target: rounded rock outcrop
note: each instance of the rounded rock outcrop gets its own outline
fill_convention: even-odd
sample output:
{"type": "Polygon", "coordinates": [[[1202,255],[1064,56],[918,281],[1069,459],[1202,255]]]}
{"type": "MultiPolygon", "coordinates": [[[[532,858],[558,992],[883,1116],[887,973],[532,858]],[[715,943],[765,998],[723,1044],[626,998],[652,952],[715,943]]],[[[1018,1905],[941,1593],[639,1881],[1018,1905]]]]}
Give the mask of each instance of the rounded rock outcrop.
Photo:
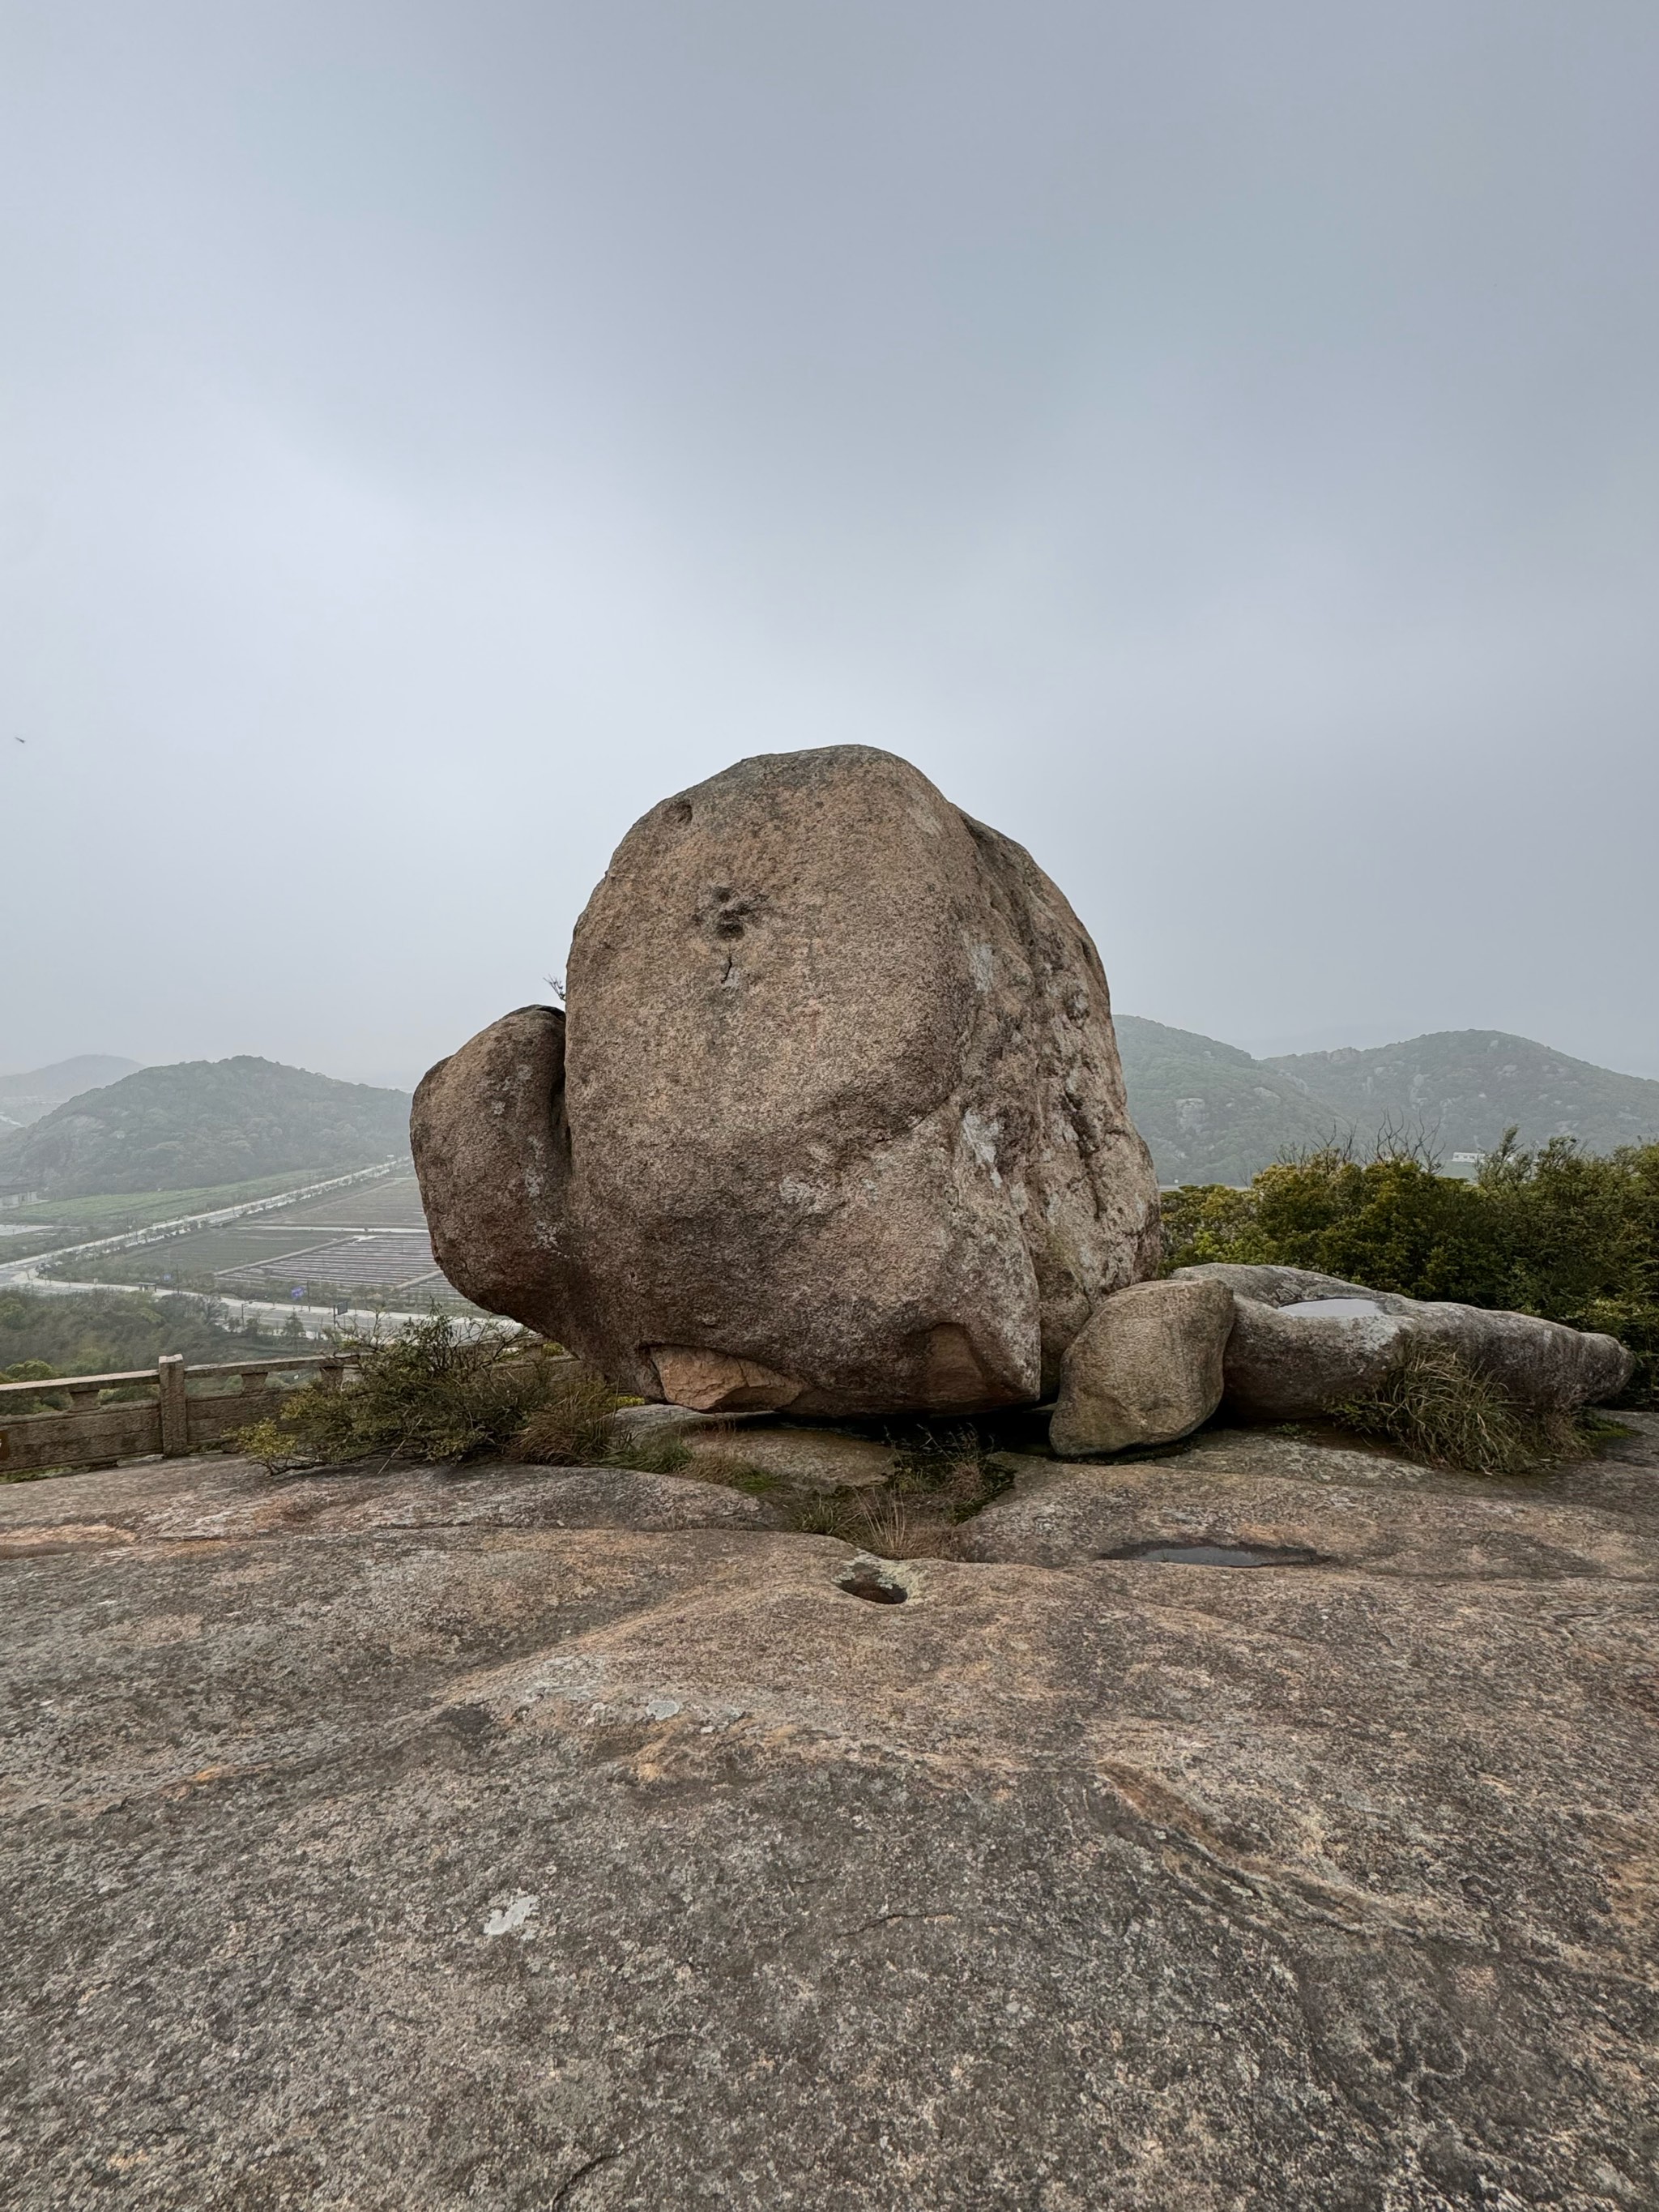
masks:
{"type": "Polygon", "coordinates": [[[1223,1284],[1195,1279],[1144,1282],[1116,1292],[1101,1304],[1066,1352],[1059,1400],[1048,1432],[1050,1447],[1060,1458],[1080,1457],[1164,1443],[1188,1435],[1214,1413],[1224,1395],[1224,1352],[1234,1321],[1234,1298],[1223,1284]]]}
{"type": "Polygon", "coordinates": [[[793,1415],[964,1411],[1032,1401],[1058,1382],[1062,1354],[1101,1298],[1152,1273],[1158,1261],[1158,1191],[1149,1154],[1130,1122],[1099,955],[1065,898],[1018,845],[960,813],[918,771],[891,754],[853,745],[750,759],[652,809],[624,839],[576,927],[569,961],[568,1013],[527,1008],[483,1032],[428,1076],[417,1093],[410,1133],[436,1255],[459,1289],[580,1351],[622,1389],[659,1400],[691,1377],[705,1405],[787,1406],[793,1415]]]}
{"type": "Polygon", "coordinates": [[[1172,1282],[1218,1282],[1231,1291],[1236,1311],[1224,1358],[1225,1405],[1235,1418],[1281,1422],[1317,1418],[1382,1383],[1407,1339],[1414,1337],[1450,1350],[1522,1404],[1541,1411],[1566,1412],[1617,1395],[1632,1373],[1632,1355],[1617,1339],[1527,1314],[1408,1297],[1310,1271],[1285,1266],[1208,1263],[1176,1270],[1172,1282]]]}

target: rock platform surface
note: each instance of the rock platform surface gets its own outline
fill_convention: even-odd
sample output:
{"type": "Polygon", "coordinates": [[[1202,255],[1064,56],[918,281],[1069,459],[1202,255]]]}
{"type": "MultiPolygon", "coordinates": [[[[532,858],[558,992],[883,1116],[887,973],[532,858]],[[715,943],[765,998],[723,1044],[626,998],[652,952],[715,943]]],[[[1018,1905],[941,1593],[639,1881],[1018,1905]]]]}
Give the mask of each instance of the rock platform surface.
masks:
{"type": "Polygon", "coordinates": [[[1638,1415],[1605,1459],[1531,1482],[1468,1482],[1308,1439],[1212,1431],[1159,1457],[1085,1469],[1026,1459],[1013,1491],[958,1532],[965,1558],[875,1563],[838,1541],[769,1529],[763,1500],[672,1476],[501,1468],[273,1479],[244,1461],[155,1463],[0,1489],[5,1663],[0,2200],[9,2206],[617,2212],[619,2208],[1007,2208],[1007,2212],[1431,2212],[1471,2206],[1620,2212],[1659,2203],[1656,1923],[1659,1919],[1659,1419],[1638,1415]],[[1221,1538],[1319,1554],[1317,1564],[1232,1571],[1100,1553],[1221,1538]]]}

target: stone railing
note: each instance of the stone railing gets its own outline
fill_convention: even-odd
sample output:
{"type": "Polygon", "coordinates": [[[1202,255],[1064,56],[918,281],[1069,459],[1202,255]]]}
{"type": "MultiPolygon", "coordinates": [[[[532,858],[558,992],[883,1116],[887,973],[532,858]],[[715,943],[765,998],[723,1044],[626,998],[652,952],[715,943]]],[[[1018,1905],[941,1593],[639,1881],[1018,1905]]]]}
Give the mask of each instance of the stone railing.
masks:
{"type": "Polygon", "coordinates": [[[114,1464],[123,1459],[159,1454],[176,1457],[215,1443],[266,1415],[285,1394],[278,1378],[316,1376],[337,1389],[356,1354],[336,1352],[188,1365],[182,1355],[164,1355],[153,1370],[0,1383],[0,1479],[53,1468],[70,1469],[114,1464]],[[21,1412],[21,1407],[41,1399],[69,1401],[62,1410],[21,1412]]]}

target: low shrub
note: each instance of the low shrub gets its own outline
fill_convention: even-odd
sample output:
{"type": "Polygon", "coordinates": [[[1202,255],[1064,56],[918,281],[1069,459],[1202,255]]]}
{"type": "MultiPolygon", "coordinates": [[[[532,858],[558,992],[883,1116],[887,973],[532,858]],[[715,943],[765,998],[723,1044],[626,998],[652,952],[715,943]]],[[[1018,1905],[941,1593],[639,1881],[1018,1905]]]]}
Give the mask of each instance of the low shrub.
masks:
{"type": "Polygon", "coordinates": [[[493,1327],[464,1335],[451,1317],[435,1314],[383,1340],[346,1340],[340,1348],[357,1353],[356,1372],[349,1381],[322,1378],[291,1393],[276,1416],[243,1431],[233,1440],[235,1447],[278,1472],[376,1458],[384,1463],[456,1462],[507,1454],[530,1418],[568,1389],[569,1370],[553,1347],[515,1332],[493,1327]]]}
{"type": "Polygon", "coordinates": [[[748,1488],[756,1472],[736,1459],[693,1455],[677,1437],[614,1437],[609,1418],[619,1407],[638,1402],[615,1394],[601,1376],[567,1358],[557,1347],[520,1333],[494,1327],[464,1335],[451,1317],[435,1314],[385,1340],[345,1340],[340,1349],[356,1353],[356,1366],[342,1379],[320,1379],[291,1393],[276,1415],[239,1432],[233,1446],[279,1473],[363,1461],[440,1463],[493,1456],[552,1468],[610,1466],[660,1474],[684,1471],[748,1488]]]}
{"type": "Polygon", "coordinates": [[[1427,1464],[1486,1476],[1528,1474],[1563,1459],[1586,1455],[1590,1447],[1585,1425],[1569,1413],[1536,1409],[1517,1402],[1495,1382],[1445,1346],[1407,1336],[1382,1378],[1373,1389],[1333,1409],[1342,1425],[1392,1444],[1427,1464]]]}

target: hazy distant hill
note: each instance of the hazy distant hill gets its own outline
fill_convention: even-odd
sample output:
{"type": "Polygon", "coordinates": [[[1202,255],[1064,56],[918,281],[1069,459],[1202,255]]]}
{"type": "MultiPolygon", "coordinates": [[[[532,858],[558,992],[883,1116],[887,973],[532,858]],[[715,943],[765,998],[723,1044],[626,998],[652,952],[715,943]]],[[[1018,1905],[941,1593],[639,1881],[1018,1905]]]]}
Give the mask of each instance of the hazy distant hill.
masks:
{"type": "Polygon", "coordinates": [[[1425,1140],[1443,1159],[1455,1151],[1489,1151],[1512,1124],[1529,1146],[1568,1133],[1596,1152],[1659,1136],[1659,1083],[1603,1070],[1523,1039],[1486,1030],[1440,1033],[1369,1051],[1348,1049],[1258,1060],[1235,1047],[1133,1016],[1118,1016],[1115,1022],[1133,1119],[1152,1150],[1161,1181],[1241,1182],[1284,1153],[1352,1134],[1363,1146],[1385,1127],[1425,1140]]]}
{"type": "Polygon", "coordinates": [[[1160,1182],[1243,1182],[1288,1148],[1316,1146],[1331,1135],[1332,1115],[1306,1097],[1304,1091],[1238,1048],[1200,1035],[1132,1016],[1117,1016],[1115,1022],[1133,1121],[1153,1152],[1160,1182]]]}
{"type": "Polygon", "coordinates": [[[49,1198],[218,1186],[298,1170],[343,1171],[405,1150],[410,1100],[403,1092],[339,1081],[255,1057],[240,1056],[216,1062],[194,1061],[142,1070],[63,1103],[27,1127],[0,1138],[0,1190],[34,1189],[49,1198]]]}
{"type": "MultiPolygon", "coordinates": [[[[1352,1134],[1364,1146],[1385,1126],[1425,1139],[1440,1155],[1490,1149],[1512,1123],[1528,1145],[1565,1133],[1598,1152],[1659,1136],[1659,1082],[1614,1073],[1503,1032],[1448,1031],[1370,1051],[1346,1049],[1259,1060],[1235,1046],[1143,1018],[1121,1014],[1115,1021],[1133,1116],[1152,1151],[1161,1182],[1243,1182],[1279,1156],[1352,1134]]],[[[247,1056],[142,1069],[55,1104],[25,1127],[0,1133],[0,1193],[36,1189],[50,1198],[214,1187],[294,1171],[340,1172],[405,1150],[410,1097],[401,1091],[348,1083],[247,1056]]],[[[98,1075],[131,1064],[90,1056],[23,1078],[0,1079],[0,1113],[6,1113],[6,1084],[40,1085],[83,1069],[98,1075]]]]}
{"type": "Polygon", "coordinates": [[[1492,1149],[1510,1125],[1517,1125],[1522,1144],[1536,1146],[1554,1135],[1574,1135],[1589,1150],[1605,1153],[1622,1144],[1659,1139],[1659,1082],[1613,1073],[1505,1032],[1470,1030],[1437,1033],[1370,1050],[1343,1049],[1278,1058],[1261,1063],[1366,1133],[1385,1120],[1426,1136],[1441,1152],[1492,1149]]]}
{"type": "Polygon", "coordinates": [[[114,1055],[83,1054],[27,1073],[0,1076],[0,1124],[26,1125],[41,1117],[57,1105],[88,1091],[113,1083],[138,1068],[142,1063],[114,1055]]]}

